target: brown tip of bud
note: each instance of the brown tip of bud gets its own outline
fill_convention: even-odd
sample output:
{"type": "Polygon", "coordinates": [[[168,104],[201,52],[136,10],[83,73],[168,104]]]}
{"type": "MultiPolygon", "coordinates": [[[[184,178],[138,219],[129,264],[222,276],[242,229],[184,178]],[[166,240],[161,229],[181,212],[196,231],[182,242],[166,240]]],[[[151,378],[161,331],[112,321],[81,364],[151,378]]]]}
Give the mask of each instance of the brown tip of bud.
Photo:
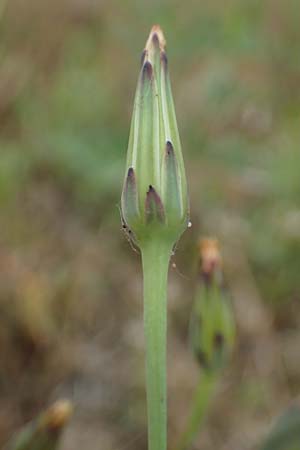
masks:
{"type": "Polygon", "coordinates": [[[143,66],[142,71],[142,77],[144,81],[147,77],[147,79],[150,80],[152,79],[153,71],[153,69],[151,63],[148,61],[146,61],[143,66]]]}
{"type": "Polygon", "coordinates": [[[154,46],[159,47],[160,43],[159,38],[156,32],[155,31],[152,35],[152,42],[154,46]]]}
{"type": "Polygon", "coordinates": [[[199,250],[201,261],[201,268],[203,273],[207,275],[211,275],[216,268],[221,268],[222,262],[218,240],[213,238],[207,238],[199,240],[199,250]]]}
{"type": "Polygon", "coordinates": [[[163,32],[159,25],[154,25],[151,30],[145,47],[146,50],[150,50],[152,47],[154,45],[159,47],[161,51],[165,51],[166,41],[163,32]]]}
{"type": "Polygon", "coordinates": [[[69,419],[73,411],[73,407],[70,401],[66,400],[59,400],[50,407],[45,413],[43,423],[46,428],[56,430],[62,428],[66,423],[69,419]]]}

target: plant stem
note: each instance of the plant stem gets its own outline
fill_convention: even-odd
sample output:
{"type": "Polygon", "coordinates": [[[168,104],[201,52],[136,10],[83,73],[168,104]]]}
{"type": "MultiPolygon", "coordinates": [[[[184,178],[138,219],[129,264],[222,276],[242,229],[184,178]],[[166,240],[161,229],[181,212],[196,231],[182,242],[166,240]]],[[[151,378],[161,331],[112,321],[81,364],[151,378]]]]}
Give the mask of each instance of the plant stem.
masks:
{"type": "Polygon", "coordinates": [[[148,450],[166,450],[167,446],[167,415],[166,392],[166,365],[167,311],[167,285],[168,269],[171,252],[171,246],[159,240],[154,239],[142,248],[143,275],[144,283],[144,325],[146,352],[146,377],[148,428],[148,450]]]}
{"type": "Polygon", "coordinates": [[[216,384],[218,377],[215,373],[203,372],[199,383],[196,390],[193,403],[192,410],[187,423],[187,427],[180,438],[177,446],[177,450],[186,450],[192,443],[194,439],[199,431],[207,412],[213,395],[215,391],[216,384]]]}

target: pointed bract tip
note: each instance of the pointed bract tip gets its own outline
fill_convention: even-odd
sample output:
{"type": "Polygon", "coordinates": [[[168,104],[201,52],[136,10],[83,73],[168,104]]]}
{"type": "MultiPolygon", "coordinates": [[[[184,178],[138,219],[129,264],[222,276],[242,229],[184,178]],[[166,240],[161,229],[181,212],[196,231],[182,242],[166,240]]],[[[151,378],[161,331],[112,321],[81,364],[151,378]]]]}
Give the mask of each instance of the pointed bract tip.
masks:
{"type": "Polygon", "coordinates": [[[166,41],[162,30],[159,25],[154,25],[151,30],[146,44],[145,49],[148,50],[154,45],[159,47],[161,51],[164,51],[166,45],[166,41]]]}
{"type": "Polygon", "coordinates": [[[163,204],[160,197],[153,186],[149,184],[149,188],[147,192],[146,197],[145,206],[146,220],[148,223],[153,221],[156,218],[159,222],[163,223],[165,219],[164,209],[163,204]]]}
{"type": "Polygon", "coordinates": [[[168,61],[167,56],[165,51],[161,51],[160,55],[161,63],[164,69],[166,70],[168,65],[168,61]]]}
{"type": "Polygon", "coordinates": [[[123,191],[126,197],[128,202],[128,197],[127,197],[129,194],[129,197],[133,195],[135,196],[136,194],[136,178],[135,173],[133,167],[129,167],[127,175],[125,182],[124,191],[123,191]]]}
{"type": "Polygon", "coordinates": [[[145,49],[144,49],[141,55],[141,65],[142,67],[144,63],[147,58],[148,51],[145,49]]]}
{"type": "Polygon", "coordinates": [[[167,141],[166,144],[166,151],[167,155],[174,155],[174,149],[172,144],[171,141],[167,141]]]}
{"type": "Polygon", "coordinates": [[[132,222],[136,221],[140,217],[138,203],[137,189],[136,176],[133,167],[129,167],[125,180],[122,193],[121,202],[121,210],[122,224],[125,225],[124,229],[129,231],[132,222]]]}
{"type": "Polygon", "coordinates": [[[151,63],[149,61],[145,61],[145,62],[142,69],[142,74],[143,80],[147,78],[149,80],[151,80],[153,72],[153,69],[151,63]]]}
{"type": "Polygon", "coordinates": [[[135,175],[133,167],[129,167],[127,175],[127,177],[132,179],[135,178],[135,175]]]}

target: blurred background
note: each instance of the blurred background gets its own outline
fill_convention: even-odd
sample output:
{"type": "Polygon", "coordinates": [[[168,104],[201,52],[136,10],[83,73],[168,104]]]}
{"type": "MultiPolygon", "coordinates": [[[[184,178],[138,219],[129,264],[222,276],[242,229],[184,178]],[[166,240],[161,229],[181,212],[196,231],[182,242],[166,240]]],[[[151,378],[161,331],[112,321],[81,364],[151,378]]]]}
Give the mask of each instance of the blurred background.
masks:
{"type": "Polygon", "coordinates": [[[198,238],[211,235],[220,239],[227,282],[233,301],[238,330],[237,349],[226,371],[204,429],[195,444],[194,449],[252,450],[279,413],[298,398],[300,385],[300,206],[300,151],[300,9],[299,0],[209,0],[197,1],[79,0],[2,0],[0,11],[0,308],[0,446],[17,429],[53,400],[65,396],[73,400],[77,411],[64,437],[62,450],[90,449],[139,450],[147,448],[140,259],[122,234],[118,207],[124,172],[127,141],[140,55],[152,24],[160,23],[167,38],[172,84],[190,188],[192,226],[180,242],[170,272],[169,303],[169,432],[171,449],[184,426],[200,371],[188,346],[188,323],[192,303],[198,238]]]}

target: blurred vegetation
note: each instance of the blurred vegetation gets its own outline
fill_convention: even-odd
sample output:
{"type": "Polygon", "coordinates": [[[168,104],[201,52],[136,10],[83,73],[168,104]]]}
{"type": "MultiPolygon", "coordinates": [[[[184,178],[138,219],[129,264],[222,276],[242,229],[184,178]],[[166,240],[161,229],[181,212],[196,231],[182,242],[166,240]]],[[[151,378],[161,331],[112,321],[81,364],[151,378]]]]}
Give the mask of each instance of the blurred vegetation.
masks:
{"type": "Polygon", "coordinates": [[[5,442],[13,430],[31,418],[51,399],[62,393],[72,396],[79,409],[62,449],[87,448],[146,448],[143,367],[141,284],[138,260],[121,234],[118,208],[137,70],[143,43],[152,24],[159,23],[166,33],[176,107],[190,186],[193,226],[181,242],[174,260],[179,270],[172,270],[170,293],[170,443],[174,442],[183,426],[198,371],[187,349],[187,326],[192,297],[195,243],[200,235],[215,235],[223,244],[228,287],[233,296],[239,333],[239,345],[207,427],[194,448],[245,450],[253,448],[272,420],[299,393],[300,381],[299,345],[300,195],[299,169],[300,109],[300,9],[298,0],[230,0],[223,4],[218,1],[147,1],[55,0],[50,2],[10,0],[0,7],[0,204],[0,445],[5,442]]]}
{"type": "Polygon", "coordinates": [[[300,433],[300,411],[298,405],[294,405],[281,416],[273,427],[268,437],[266,438],[261,450],[297,450],[299,447],[300,433]]]}

